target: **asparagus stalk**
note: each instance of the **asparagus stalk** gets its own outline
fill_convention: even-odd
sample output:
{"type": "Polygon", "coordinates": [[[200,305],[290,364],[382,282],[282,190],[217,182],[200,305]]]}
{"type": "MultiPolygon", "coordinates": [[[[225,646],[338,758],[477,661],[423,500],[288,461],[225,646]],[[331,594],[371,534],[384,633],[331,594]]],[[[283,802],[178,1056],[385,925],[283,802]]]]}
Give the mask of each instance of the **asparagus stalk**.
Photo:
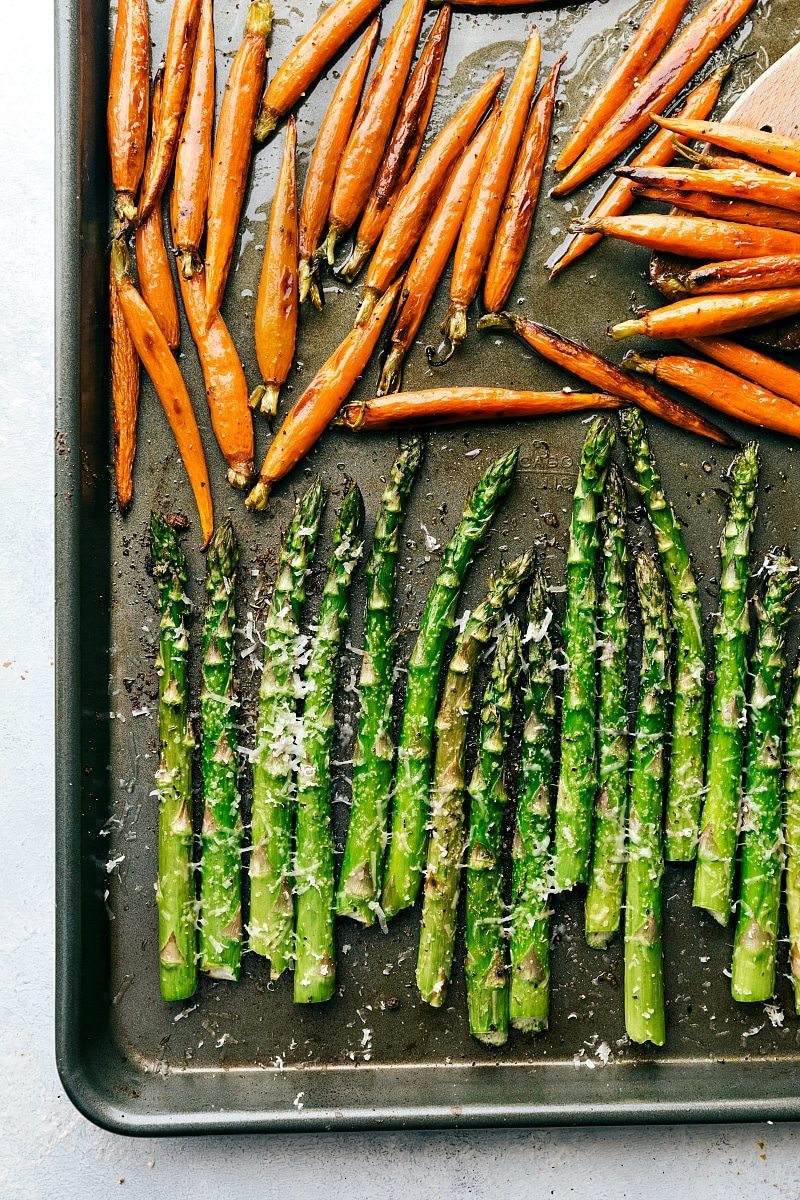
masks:
{"type": "Polygon", "coordinates": [[[627,722],[627,655],[629,635],[627,600],[626,494],[622,474],[612,465],[607,476],[604,499],[605,513],[602,528],[603,577],[600,601],[599,740],[599,786],[595,804],[592,858],[585,909],[585,933],[587,944],[597,948],[605,948],[620,928],[624,882],[626,812],[627,808],[629,747],[627,722]]]}
{"type": "Polygon", "coordinates": [[[792,695],[788,711],[785,748],[786,766],[784,807],[785,825],[786,879],[785,883],[790,951],[790,974],[793,984],[796,1012],[800,1013],[800,659],[795,668],[792,684],[792,695]]]}
{"type": "Polygon", "coordinates": [[[365,569],[368,590],[364,628],[364,647],[359,684],[360,710],[352,777],[352,804],[337,896],[337,911],[340,916],[348,916],[369,926],[375,922],[381,885],[381,870],[387,837],[388,802],[393,768],[394,749],[391,732],[391,718],[395,639],[394,599],[396,567],[400,545],[399,535],[410,491],[423,456],[422,441],[414,437],[404,446],[392,469],[389,483],[383,495],[376,524],[372,550],[365,569]]]}
{"type": "Polygon", "coordinates": [[[270,960],[271,978],[276,979],[292,965],[294,956],[294,909],[291,876],[293,801],[293,762],[296,750],[297,667],[301,648],[300,619],[305,598],[305,580],[313,560],[325,492],[317,480],[296,504],[293,518],[283,540],[273,594],[267,610],[263,628],[264,666],[261,679],[253,769],[252,829],[251,833],[249,946],[252,951],[270,960]]]}
{"type": "Polygon", "coordinates": [[[636,1043],[665,1044],[665,1023],[662,930],[662,881],[664,866],[662,838],[666,742],[670,686],[670,629],[665,582],[657,559],[641,552],[635,559],[636,581],[642,617],[642,651],[639,698],[632,755],[628,855],[626,887],[624,967],[625,1021],[627,1035],[636,1043]]]}
{"type": "Polygon", "coordinates": [[[797,584],[797,565],[786,552],[778,552],[765,558],[766,582],[763,595],[753,602],[758,626],[752,662],[745,789],[742,822],[743,834],[739,903],[732,964],[731,992],[735,1000],[752,1002],[769,1000],[775,991],[777,931],[784,860],[780,787],[782,727],[782,694],[786,663],[785,641],[791,603],[797,584]]]}
{"type": "Polygon", "coordinates": [[[735,460],[731,469],[731,492],[721,551],[720,610],[715,631],[715,678],[710,707],[706,786],[694,882],[694,905],[705,909],[721,924],[726,925],[730,917],[733,868],[737,841],[737,828],[742,795],[743,725],[745,700],[747,640],[749,625],[747,589],[751,534],[756,512],[756,492],[759,465],[756,444],[750,442],[735,460]]]}
{"type": "Polygon", "coordinates": [[[364,508],[360,490],[354,485],[345,497],[333,535],[333,552],[325,585],[317,629],[305,675],[305,698],[298,772],[296,838],[294,871],[296,902],[294,1001],[298,1003],[315,1003],[331,999],[335,985],[334,910],[334,858],[331,819],[331,787],[330,760],[334,731],[334,696],[342,636],[348,620],[348,603],[352,574],[361,555],[364,508]]]}
{"type": "Polygon", "coordinates": [[[435,1008],[441,1006],[445,999],[452,966],[461,863],[464,846],[464,802],[466,789],[465,762],[468,719],[472,708],[474,675],[481,651],[491,638],[500,616],[515,598],[531,567],[531,556],[526,554],[512,562],[491,583],[486,597],[470,615],[457,639],[445,680],[443,696],[436,722],[437,743],[431,799],[430,828],[416,977],[421,997],[435,1008]]]}
{"type": "Polygon", "coordinates": [[[562,708],[561,763],[556,805],[554,883],[556,891],[571,889],[576,883],[585,881],[588,869],[593,805],[597,786],[596,724],[597,714],[597,688],[595,651],[597,604],[595,569],[599,541],[597,531],[598,508],[614,438],[613,428],[606,419],[596,418],[590,427],[583,449],[574,499],[567,564],[567,601],[563,627],[563,637],[566,668],[562,708]]]}
{"type": "Polygon", "coordinates": [[[670,503],[663,492],[661,479],[640,410],[630,407],[620,412],[620,424],[635,474],[635,484],[643,500],[654,534],[670,594],[675,635],[676,683],[672,721],[671,754],[666,817],[665,852],[668,861],[691,861],[696,854],[700,811],[703,788],[703,740],[705,709],[706,654],[698,586],[680,524],[670,503]]]}
{"type": "Polygon", "coordinates": [[[549,897],[552,884],[550,854],[551,795],[553,783],[555,728],[555,703],[553,687],[552,645],[548,630],[552,617],[546,579],[541,570],[536,570],[530,587],[527,610],[528,625],[524,641],[527,648],[527,670],[523,701],[525,721],[522,738],[520,790],[512,852],[512,887],[510,1019],[512,1026],[527,1032],[539,1032],[547,1027],[549,1011],[550,972],[550,920],[549,897]]]}
{"type": "Polygon", "coordinates": [[[419,632],[407,669],[407,683],[395,774],[391,837],[387,858],[381,904],[387,919],[414,904],[419,890],[425,857],[427,805],[430,783],[434,723],[442,664],[459,597],[467,569],[513,479],[519,452],[518,447],[491,464],[479,481],[466,506],[460,522],[442,558],[441,566],[425,605],[420,622],[419,632]]]}
{"type": "Polygon", "coordinates": [[[500,631],[490,677],[482,706],[478,758],[469,786],[470,818],[466,879],[466,972],[470,1033],[487,1045],[504,1045],[508,1038],[509,1000],[501,847],[503,818],[507,795],[503,779],[504,757],[512,719],[513,689],[521,654],[520,630],[516,619],[511,617],[500,631]]]}
{"type": "Polygon", "coordinates": [[[201,834],[201,876],[200,969],[216,978],[239,980],[242,948],[241,862],[242,840],[237,754],[237,701],[234,683],[235,594],[238,546],[229,517],[218,526],[207,551],[205,584],[207,601],[203,631],[203,652],[201,710],[204,813],[201,834]]]}
{"type": "Polygon", "coordinates": [[[151,517],[151,544],[160,615],[160,636],[156,667],[159,684],[158,712],[160,759],[155,781],[159,805],[158,828],[158,869],[156,891],[159,925],[159,968],[162,999],[172,1001],[191,998],[197,987],[197,927],[195,882],[194,877],[191,778],[194,740],[189,719],[187,677],[188,637],[185,623],[189,602],[186,594],[187,572],[185,555],[179,544],[177,525],[154,512],[151,517]]]}

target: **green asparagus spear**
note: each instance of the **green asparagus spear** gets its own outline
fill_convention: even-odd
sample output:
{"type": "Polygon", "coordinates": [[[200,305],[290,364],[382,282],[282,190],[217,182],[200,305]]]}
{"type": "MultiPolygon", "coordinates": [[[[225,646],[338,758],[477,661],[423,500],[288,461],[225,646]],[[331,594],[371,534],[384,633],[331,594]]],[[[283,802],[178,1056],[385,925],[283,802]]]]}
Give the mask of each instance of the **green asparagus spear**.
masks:
{"type": "Polygon", "coordinates": [[[785,883],[790,951],[789,955],[790,973],[793,985],[796,1012],[800,1014],[800,659],[795,668],[792,684],[792,695],[787,718],[785,754],[786,760],[785,793],[785,830],[786,876],[785,883]]]}
{"type": "Polygon", "coordinates": [[[179,544],[177,526],[154,512],[151,517],[151,546],[160,613],[160,636],[156,667],[159,684],[158,712],[160,755],[156,783],[159,805],[158,830],[158,869],[156,893],[159,923],[159,961],[161,996],[166,1001],[190,998],[197,988],[197,927],[193,851],[191,775],[194,742],[188,712],[187,677],[188,638],[185,622],[188,607],[186,558],[179,544]]]}
{"type": "Polygon", "coordinates": [[[662,881],[664,866],[662,835],[666,746],[670,689],[670,629],[665,582],[657,559],[641,552],[634,562],[643,629],[640,688],[632,756],[628,852],[626,887],[624,968],[625,1022],[627,1035],[636,1043],[650,1042],[663,1046],[665,1038],[662,920],[662,881]]]}
{"type": "Polygon", "coordinates": [[[627,602],[626,493],[622,474],[613,465],[609,470],[604,495],[605,514],[602,526],[603,578],[600,601],[599,740],[599,785],[595,804],[592,859],[585,909],[585,934],[588,945],[599,948],[605,948],[620,928],[624,884],[625,832],[627,805],[629,744],[627,723],[627,656],[629,633],[627,602]]]}
{"type": "Polygon", "coordinates": [[[736,459],[731,469],[731,492],[721,552],[720,610],[715,631],[715,679],[710,708],[706,787],[694,882],[694,905],[705,909],[721,924],[726,925],[730,917],[733,866],[737,840],[737,827],[742,794],[743,726],[745,703],[747,641],[749,626],[747,591],[751,534],[756,512],[756,492],[759,466],[756,444],[750,443],[736,459]]]}
{"type": "Polygon", "coordinates": [[[785,551],[766,556],[764,567],[766,578],[763,597],[754,601],[758,631],[753,656],[749,707],[738,918],[733,951],[731,986],[733,999],[740,1001],[767,1001],[775,991],[777,932],[784,858],[780,788],[782,727],[782,695],[786,663],[785,641],[791,603],[797,584],[797,565],[785,551]]]}
{"type": "Polygon", "coordinates": [[[443,1005],[449,982],[453,956],[461,863],[464,846],[465,759],[468,719],[472,708],[474,676],[480,653],[492,636],[500,616],[515,598],[531,567],[531,556],[526,554],[512,562],[491,583],[486,597],[470,615],[457,639],[445,680],[443,695],[436,722],[437,740],[430,809],[431,831],[428,849],[416,977],[420,994],[425,1001],[435,1007],[443,1005]]]}
{"type": "Polygon", "coordinates": [[[513,1027],[532,1033],[545,1029],[548,1023],[550,982],[550,920],[549,897],[552,886],[550,851],[551,796],[553,784],[555,729],[555,703],[553,685],[552,645],[548,630],[552,619],[547,582],[541,570],[537,570],[531,584],[528,600],[528,625],[524,641],[527,648],[527,668],[523,704],[525,722],[522,737],[520,789],[512,854],[512,887],[510,1020],[513,1027]]]}
{"type": "Polygon", "coordinates": [[[354,485],[344,499],[333,535],[334,546],[323,595],[318,625],[305,675],[305,699],[302,722],[302,737],[298,771],[296,837],[294,872],[296,896],[296,960],[293,997],[296,1003],[315,1003],[331,999],[335,985],[334,910],[334,858],[331,819],[331,789],[330,758],[334,732],[334,696],[342,636],[348,620],[348,603],[352,574],[361,555],[364,508],[360,490],[354,485]]]}
{"type": "Polygon", "coordinates": [[[665,852],[667,861],[690,861],[696,854],[700,810],[703,788],[703,739],[705,708],[706,655],[698,587],[679,521],[662,488],[661,478],[652,452],[641,412],[638,408],[627,408],[620,413],[620,424],[634,470],[636,487],[641,495],[653,530],[670,594],[676,641],[676,683],[672,724],[671,754],[666,819],[665,852]]]}
{"type": "Polygon", "coordinates": [[[577,883],[585,881],[588,870],[593,806],[597,785],[596,722],[597,717],[596,640],[597,596],[595,569],[599,541],[597,531],[598,508],[614,438],[613,428],[607,420],[599,417],[593,421],[584,444],[574,499],[567,564],[567,598],[563,629],[563,637],[566,668],[562,709],[561,764],[556,806],[554,884],[556,891],[569,890],[577,883]]]}
{"type": "Polygon", "coordinates": [[[510,488],[520,451],[515,449],[489,465],[468,502],[460,522],[443,556],[439,573],[426,602],[420,622],[418,635],[407,669],[407,684],[395,775],[391,838],[387,857],[381,904],[387,919],[414,904],[420,886],[425,856],[427,805],[430,783],[434,722],[443,659],[465,575],[477,548],[482,541],[502,499],[510,488]]]}
{"type": "Polygon", "coordinates": [[[207,551],[205,583],[207,602],[203,632],[203,685],[201,699],[203,788],[204,808],[201,836],[201,882],[200,969],[216,978],[239,980],[242,950],[241,866],[242,830],[238,785],[237,740],[237,703],[234,681],[235,588],[239,548],[229,517],[218,526],[207,551]]]}
{"type": "Polygon", "coordinates": [[[422,441],[415,437],[405,445],[391,471],[390,480],[381,500],[370,557],[365,568],[368,590],[364,630],[364,648],[359,686],[361,704],[352,777],[352,804],[337,896],[337,912],[370,926],[375,922],[381,885],[381,871],[387,836],[388,803],[393,767],[394,749],[391,732],[391,718],[395,640],[394,605],[395,573],[400,544],[399,534],[412,485],[422,459],[422,441]]]}
{"type": "Polygon", "coordinates": [[[294,791],[292,766],[296,748],[297,665],[302,644],[299,623],[305,598],[305,580],[313,560],[325,492],[317,480],[296,504],[293,518],[283,540],[274,590],[265,618],[263,630],[264,654],[253,765],[252,844],[249,873],[251,894],[250,905],[249,946],[252,951],[269,959],[272,979],[276,979],[294,963],[294,909],[291,876],[291,847],[294,791]]]}
{"type": "Polygon", "coordinates": [[[509,1004],[506,940],[504,924],[505,912],[501,850],[503,816],[507,798],[503,777],[505,751],[511,725],[514,681],[518,672],[521,650],[519,624],[512,616],[501,628],[481,713],[478,758],[469,786],[470,818],[466,879],[466,972],[470,1033],[488,1045],[504,1045],[508,1038],[509,1004]]]}

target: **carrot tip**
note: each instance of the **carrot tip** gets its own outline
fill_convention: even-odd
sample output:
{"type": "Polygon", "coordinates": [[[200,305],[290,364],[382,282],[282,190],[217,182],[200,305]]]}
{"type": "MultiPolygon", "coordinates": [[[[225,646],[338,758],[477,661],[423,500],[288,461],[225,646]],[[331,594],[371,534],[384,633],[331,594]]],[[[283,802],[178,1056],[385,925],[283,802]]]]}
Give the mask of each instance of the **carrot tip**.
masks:
{"type": "Polygon", "coordinates": [[[338,232],[334,227],[330,227],[325,240],[321,248],[322,256],[326,258],[329,266],[333,268],[335,264],[335,254],[336,244],[338,237],[338,232]]]}
{"type": "Polygon", "coordinates": [[[269,417],[275,416],[277,412],[280,389],[280,385],[271,384],[264,384],[261,393],[259,408],[261,413],[269,417]]]}
{"type": "Polygon", "coordinates": [[[622,360],[622,366],[628,370],[643,374],[655,375],[655,364],[650,360],[645,358],[633,351],[629,351],[624,356],[622,360]]]}
{"type": "Polygon", "coordinates": [[[609,334],[613,340],[622,340],[628,337],[646,333],[646,329],[643,321],[637,319],[619,323],[609,328],[609,334]]]}
{"type": "Polygon", "coordinates": [[[259,384],[254,388],[249,397],[249,405],[254,411],[260,408],[261,403],[264,392],[264,384],[259,384]]]}
{"type": "Polygon", "coordinates": [[[230,485],[239,489],[245,489],[249,484],[253,474],[254,465],[251,461],[246,463],[239,463],[229,466],[227,473],[227,480],[230,485]]]}
{"type": "Polygon", "coordinates": [[[464,341],[467,335],[467,311],[461,306],[451,305],[446,316],[441,328],[444,335],[452,344],[454,348],[464,341]]]}
{"type": "Polygon", "coordinates": [[[404,358],[404,351],[395,345],[389,354],[383,366],[376,392],[377,397],[381,397],[399,390],[402,378],[402,369],[404,358]]]}
{"type": "Polygon", "coordinates": [[[128,225],[135,223],[137,216],[137,207],[133,195],[129,192],[120,191],[116,194],[114,204],[114,209],[117,220],[121,223],[122,228],[116,236],[123,232],[128,225]]]}
{"type": "Polygon", "coordinates": [[[262,107],[259,113],[254,132],[254,137],[256,141],[263,142],[275,131],[278,123],[279,115],[268,108],[262,107]]]}
{"type": "Polygon", "coordinates": [[[304,303],[309,295],[312,279],[312,268],[308,258],[302,258],[298,265],[298,293],[299,303],[304,303]]]}
{"type": "Polygon", "coordinates": [[[366,288],[362,302],[355,319],[354,326],[363,326],[369,319],[381,295],[373,288],[366,288]]]}
{"type": "Polygon", "coordinates": [[[516,329],[517,325],[516,319],[509,313],[505,312],[493,312],[486,314],[479,319],[476,325],[477,331],[483,331],[497,329],[507,330],[512,331],[516,329]]]}
{"type": "Polygon", "coordinates": [[[370,247],[363,244],[357,241],[353,247],[347,260],[342,268],[338,273],[347,283],[353,283],[364,266],[365,266],[370,254],[370,247]]]}
{"type": "Polygon", "coordinates": [[[263,511],[266,509],[270,492],[269,487],[261,480],[260,480],[250,492],[245,499],[245,507],[251,511],[263,511]]]}

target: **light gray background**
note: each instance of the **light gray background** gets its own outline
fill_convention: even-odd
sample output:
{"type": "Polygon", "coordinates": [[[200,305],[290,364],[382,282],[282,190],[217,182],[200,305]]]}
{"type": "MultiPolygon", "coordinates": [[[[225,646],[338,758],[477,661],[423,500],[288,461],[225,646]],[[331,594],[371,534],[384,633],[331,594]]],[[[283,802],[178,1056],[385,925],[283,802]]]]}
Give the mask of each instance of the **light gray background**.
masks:
{"type": "Polygon", "coordinates": [[[140,1140],[124,1139],[95,1129],[72,1109],[55,1074],[53,1047],[53,838],[52,311],[53,240],[52,185],[52,11],[48,0],[4,4],[0,75],[0,367],[0,722],[5,751],[0,758],[0,947],[0,1194],[8,1200],[134,1197],[260,1196],[348,1195],[348,1200],[375,1197],[457,1198],[467,1196],[628,1198],[647,1194],[650,1200],[698,1193],[706,1200],[744,1196],[799,1197],[800,1187],[796,1126],[774,1125],[639,1130],[472,1132],[461,1134],[412,1134],[140,1140]]]}

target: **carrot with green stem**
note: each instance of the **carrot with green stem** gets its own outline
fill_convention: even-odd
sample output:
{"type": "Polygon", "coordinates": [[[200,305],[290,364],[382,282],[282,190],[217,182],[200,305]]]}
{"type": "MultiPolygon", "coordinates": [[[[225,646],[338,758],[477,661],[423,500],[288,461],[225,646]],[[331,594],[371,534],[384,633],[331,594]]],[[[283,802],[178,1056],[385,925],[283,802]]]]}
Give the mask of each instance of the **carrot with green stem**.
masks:
{"type": "Polygon", "coordinates": [[[788,365],[743,344],[718,338],[686,338],[686,344],[725,367],[800,406],[800,372],[788,365]]]}
{"type": "Polygon", "coordinates": [[[211,168],[212,138],[215,109],[215,51],[213,17],[213,0],[202,0],[202,5],[187,105],[175,158],[173,194],[178,200],[174,209],[173,240],[180,271],[189,279],[200,263],[199,251],[205,228],[211,168]]]}
{"type": "Polygon", "coordinates": [[[295,351],[298,315],[298,220],[296,186],[296,121],[292,116],[287,125],[285,147],[272,206],[255,311],[255,344],[257,360],[263,383],[254,390],[250,400],[251,406],[271,417],[277,412],[279,392],[290,371],[295,351]]]}
{"type": "MultiPolygon", "coordinates": [[[[160,202],[136,228],[134,241],[137,273],[142,297],[157,321],[171,350],[176,350],[180,340],[180,326],[177,302],[169,255],[165,244],[162,213],[160,202]]],[[[163,74],[159,69],[154,82],[151,108],[152,130],[141,186],[146,189],[153,169],[155,144],[160,117],[163,74]]]]}
{"type": "Polygon", "coordinates": [[[655,214],[639,214],[576,222],[571,228],[576,231],[614,237],[655,250],[708,261],[729,258],[761,257],[768,254],[800,253],[800,235],[764,226],[752,226],[710,218],[655,214]]]}
{"type": "Polygon", "coordinates": [[[752,202],[726,199],[706,193],[694,192],[682,192],[665,188],[653,189],[632,185],[634,197],[658,201],[679,210],[679,215],[690,214],[745,225],[764,226],[800,235],[800,214],[791,213],[787,210],[752,202]]]}
{"type": "Polygon", "coordinates": [[[132,474],[135,455],[140,383],[140,362],[120,302],[112,265],[109,289],[110,317],[110,351],[113,425],[113,457],[118,506],[123,514],[129,509],[133,495],[133,483],[132,474]]]}
{"type": "Polygon", "coordinates": [[[683,296],[711,293],[739,292],[753,290],[768,290],[800,286],[800,254],[788,255],[775,255],[744,259],[734,259],[708,263],[676,275],[672,294],[683,296]]]}
{"type": "Polygon", "coordinates": [[[663,185],[677,191],[704,192],[729,198],[761,203],[795,212],[800,211],[800,179],[766,172],[762,168],[744,169],[700,169],[689,167],[644,167],[631,165],[619,167],[616,173],[644,186],[657,188],[663,185]]]}
{"type": "Polygon", "coordinates": [[[122,230],[136,218],[136,195],[144,168],[147,143],[150,72],[149,20],[147,0],[119,0],[111,61],[107,114],[107,131],[113,189],[115,193],[115,214],[122,230]]]}
{"type": "Polygon", "coordinates": [[[680,300],[662,308],[644,313],[640,317],[625,321],[611,327],[609,332],[614,341],[642,334],[657,338],[683,338],[687,336],[712,336],[746,329],[800,313],[800,287],[766,291],[716,295],[712,294],[680,300]]]}
{"type": "Polygon", "coordinates": [[[400,392],[359,403],[348,403],[342,410],[336,423],[356,432],[407,426],[419,427],[448,425],[495,420],[515,420],[580,412],[621,408],[623,401],[618,397],[602,393],[581,393],[568,391],[537,392],[488,387],[452,387],[423,390],[416,392],[400,392]]]}
{"type": "Polygon", "coordinates": [[[745,156],[774,168],[791,173],[800,173],[800,139],[731,122],[724,122],[687,119],[683,117],[668,117],[655,116],[654,120],[665,129],[677,135],[711,144],[739,155],[745,156]]]}
{"type": "Polygon", "coordinates": [[[307,171],[299,217],[299,300],[301,304],[310,296],[315,308],[322,309],[322,294],[317,279],[318,252],[329,211],[337,170],[353,124],[371,59],[380,31],[380,16],[370,24],[350,62],[340,78],[320,127],[307,171]]]}

